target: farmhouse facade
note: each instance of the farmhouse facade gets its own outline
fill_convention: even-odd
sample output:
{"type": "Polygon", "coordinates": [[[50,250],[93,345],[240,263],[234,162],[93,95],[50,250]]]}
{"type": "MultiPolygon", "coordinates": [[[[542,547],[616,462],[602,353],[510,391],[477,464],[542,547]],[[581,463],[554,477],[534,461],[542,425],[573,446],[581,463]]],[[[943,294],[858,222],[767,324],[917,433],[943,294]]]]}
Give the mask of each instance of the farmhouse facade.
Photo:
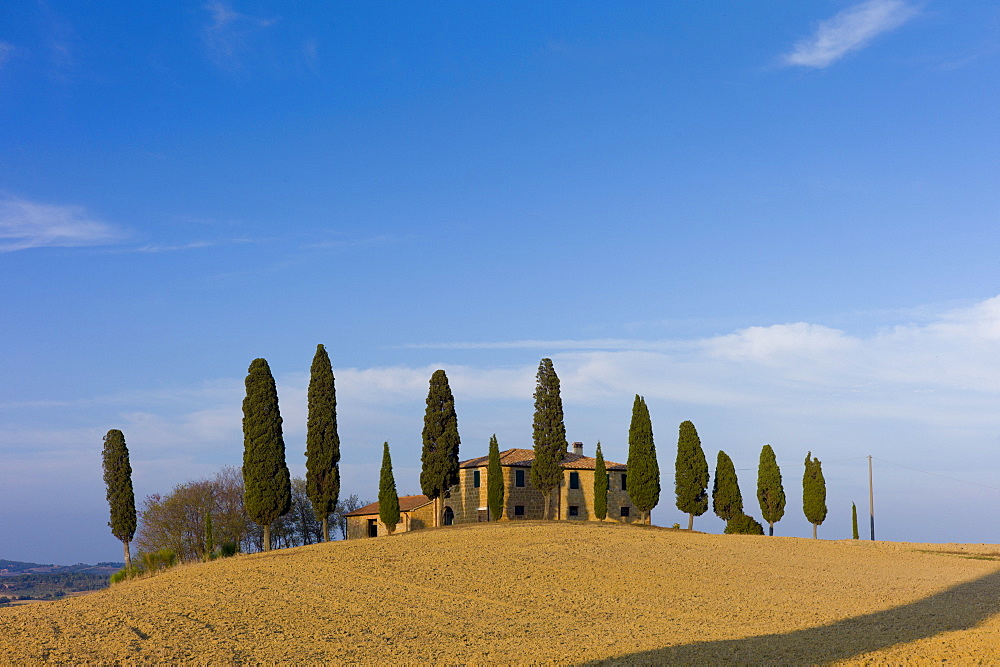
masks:
{"type": "MultiPolygon", "coordinates": [[[[587,521],[598,520],[594,512],[594,481],[596,458],[583,456],[583,444],[576,441],[562,459],[563,479],[555,491],[553,515],[556,520],[587,521]]],[[[441,524],[446,525],[491,521],[487,500],[488,456],[462,461],[459,466],[459,483],[451,488],[447,497],[441,500],[441,524]]],[[[499,520],[543,519],[546,497],[531,484],[530,471],[534,456],[534,450],[513,448],[500,452],[500,462],[505,492],[503,513],[499,520]]],[[[641,521],[640,514],[632,503],[627,490],[627,465],[606,461],[608,484],[606,520],[629,523],[641,521]]],[[[400,497],[402,519],[394,532],[403,532],[434,525],[434,503],[424,495],[400,497]],[[412,509],[404,510],[404,501],[412,509]]],[[[378,502],[347,514],[348,539],[387,534],[385,528],[378,520],[378,502]]]]}
{"type": "MultiPolygon", "coordinates": [[[[434,509],[433,502],[424,495],[399,496],[400,514],[400,521],[396,526],[393,532],[405,532],[434,525],[434,509]]],[[[366,537],[375,537],[389,534],[387,527],[379,518],[379,503],[375,502],[344,515],[347,522],[347,539],[354,539],[366,537]]]]}

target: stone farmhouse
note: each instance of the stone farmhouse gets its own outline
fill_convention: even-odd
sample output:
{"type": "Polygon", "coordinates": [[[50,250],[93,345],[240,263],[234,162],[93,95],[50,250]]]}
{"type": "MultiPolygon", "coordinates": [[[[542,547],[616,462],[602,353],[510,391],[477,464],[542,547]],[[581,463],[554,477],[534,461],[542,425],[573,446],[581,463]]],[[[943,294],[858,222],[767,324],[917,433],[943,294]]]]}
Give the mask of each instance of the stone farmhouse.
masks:
{"type": "MultiPolygon", "coordinates": [[[[562,459],[563,479],[557,491],[553,517],[562,520],[579,521],[598,520],[593,511],[596,458],[583,456],[583,443],[575,442],[562,459]]],[[[503,520],[542,519],[544,512],[544,495],[530,483],[530,470],[534,455],[534,450],[514,448],[500,452],[500,461],[505,490],[503,520]]],[[[447,498],[442,499],[442,524],[447,525],[488,521],[490,517],[487,502],[487,477],[488,455],[460,462],[459,483],[451,489],[447,498]]],[[[631,523],[640,521],[639,514],[627,493],[627,465],[605,460],[609,484],[606,520],[631,523]]],[[[434,503],[424,495],[400,497],[401,519],[394,532],[404,532],[434,525],[434,503]]],[[[389,533],[378,518],[379,506],[376,502],[347,514],[347,538],[374,537],[389,533]]]]}

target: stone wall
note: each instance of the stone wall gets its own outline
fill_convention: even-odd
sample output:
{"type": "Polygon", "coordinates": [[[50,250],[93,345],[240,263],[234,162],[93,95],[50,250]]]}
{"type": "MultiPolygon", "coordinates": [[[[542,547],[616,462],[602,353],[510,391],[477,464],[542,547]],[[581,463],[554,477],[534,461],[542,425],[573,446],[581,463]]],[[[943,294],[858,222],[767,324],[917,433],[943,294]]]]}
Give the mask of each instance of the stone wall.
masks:
{"type": "MultiPolygon", "coordinates": [[[[594,513],[594,488],[595,470],[565,470],[562,484],[560,488],[559,518],[570,520],[598,520],[594,513]],[[574,472],[579,474],[579,489],[570,489],[571,476],[574,472]],[[577,516],[570,516],[570,507],[577,507],[577,516]]],[[[630,523],[639,521],[639,512],[631,502],[626,489],[622,490],[621,480],[623,472],[619,471],[609,471],[609,485],[606,520],[612,520],[630,523]],[[628,517],[621,517],[623,507],[628,508],[628,517]]]]}

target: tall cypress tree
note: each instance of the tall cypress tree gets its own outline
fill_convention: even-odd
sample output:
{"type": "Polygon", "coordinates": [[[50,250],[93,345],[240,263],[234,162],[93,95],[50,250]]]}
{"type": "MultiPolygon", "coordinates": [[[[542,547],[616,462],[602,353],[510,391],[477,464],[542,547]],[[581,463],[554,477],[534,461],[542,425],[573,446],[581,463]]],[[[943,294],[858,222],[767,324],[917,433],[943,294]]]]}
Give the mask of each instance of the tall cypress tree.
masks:
{"type": "Polygon", "coordinates": [[[103,439],[103,466],[107,500],[109,504],[110,516],[109,526],[113,535],[123,543],[125,561],[127,571],[132,569],[129,545],[136,530],[137,522],[129,454],[122,431],[115,429],[110,429],[103,439]]]}
{"type": "Polygon", "coordinates": [[[676,508],[689,515],[688,530],[693,529],[693,518],[705,513],[708,508],[708,494],[709,468],[695,427],[691,421],[683,421],[679,428],[678,451],[675,466],[675,480],[676,508]]]}
{"type": "Polygon", "coordinates": [[[600,442],[598,441],[597,445],[594,482],[594,511],[595,515],[600,521],[604,521],[607,514],[608,476],[600,442]]]}
{"type": "Polygon", "coordinates": [[[490,439],[487,472],[487,503],[491,520],[496,521],[500,520],[503,511],[505,494],[505,489],[500,459],[498,442],[495,433],[490,439]]]}
{"type": "Polygon", "coordinates": [[[544,518],[549,519],[553,491],[558,489],[563,477],[561,462],[565,455],[568,446],[564,422],[563,408],[560,393],[560,383],[550,358],[542,358],[536,375],[535,408],[533,427],[534,456],[530,474],[531,484],[544,494],[545,503],[544,518]]]}
{"type": "Polygon", "coordinates": [[[857,512],[856,504],[852,502],[852,539],[857,540],[859,539],[858,519],[857,512]]]}
{"type": "Polygon", "coordinates": [[[777,464],[774,452],[770,445],[766,443],[761,450],[758,470],[757,495],[763,518],[769,525],[769,536],[773,536],[773,524],[783,518],[786,500],[780,470],[777,464]]]}
{"type": "Polygon", "coordinates": [[[441,499],[447,496],[449,489],[458,483],[460,438],[453,395],[444,370],[437,370],[432,374],[428,393],[422,435],[423,447],[421,459],[422,465],[420,483],[423,494],[435,501],[435,525],[441,525],[441,499]]]}
{"type": "Polygon", "coordinates": [[[722,519],[727,522],[736,517],[743,516],[743,502],[733,461],[725,452],[720,450],[718,454],[715,478],[713,485],[713,511],[722,519]]]}
{"type": "Polygon", "coordinates": [[[633,503],[642,515],[642,519],[648,521],[651,509],[657,505],[660,492],[660,475],[656,455],[650,416],[644,398],[635,395],[629,434],[629,452],[627,461],[628,473],[628,494],[633,503]]]}
{"type": "Polygon", "coordinates": [[[210,559],[215,549],[214,536],[214,530],[212,520],[211,512],[209,509],[205,514],[205,534],[204,538],[205,552],[204,557],[206,561],[210,559]]]}
{"type": "Polygon", "coordinates": [[[308,409],[306,446],[306,475],[307,493],[317,520],[321,521],[324,542],[329,541],[329,515],[334,511],[339,498],[340,482],[339,462],[340,458],[340,444],[337,426],[335,380],[329,357],[323,345],[319,343],[312,362],[308,392],[308,409]]]}
{"type": "Polygon", "coordinates": [[[827,515],[826,496],[826,485],[819,459],[811,457],[810,451],[805,460],[805,469],[803,477],[803,510],[806,518],[813,526],[813,538],[817,539],[817,528],[825,519],[827,515]]]}
{"type": "Polygon", "coordinates": [[[400,507],[392,467],[388,443],[385,441],[381,468],[378,499],[379,503],[379,519],[385,525],[388,532],[392,534],[400,520],[400,507]]]}
{"type": "Polygon", "coordinates": [[[282,419],[279,412],[277,391],[274,380],[266,360],[259,358],[251,362],[246,379],[246,396],[243,402],[244,455],[243,459],[244,503],[251,520],[264,528],[263,547],[266,552],[271,549],[270,532],[271,523],[291,509],[291,487],[289,471],[285,459],[285,449],[282,432],[282,419]]]}

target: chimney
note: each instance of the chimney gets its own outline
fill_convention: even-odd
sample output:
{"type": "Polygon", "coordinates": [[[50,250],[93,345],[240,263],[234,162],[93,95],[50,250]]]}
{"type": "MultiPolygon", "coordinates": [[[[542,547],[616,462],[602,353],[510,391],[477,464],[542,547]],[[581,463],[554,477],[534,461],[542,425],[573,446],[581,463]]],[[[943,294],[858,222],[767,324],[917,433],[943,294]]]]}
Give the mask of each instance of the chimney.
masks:
{"type": "Polygon", "coordinates": [[[574,442],[572,445],[572,453],[577,454],[575,455],[583,456],[583,442],[574,442]]]}

